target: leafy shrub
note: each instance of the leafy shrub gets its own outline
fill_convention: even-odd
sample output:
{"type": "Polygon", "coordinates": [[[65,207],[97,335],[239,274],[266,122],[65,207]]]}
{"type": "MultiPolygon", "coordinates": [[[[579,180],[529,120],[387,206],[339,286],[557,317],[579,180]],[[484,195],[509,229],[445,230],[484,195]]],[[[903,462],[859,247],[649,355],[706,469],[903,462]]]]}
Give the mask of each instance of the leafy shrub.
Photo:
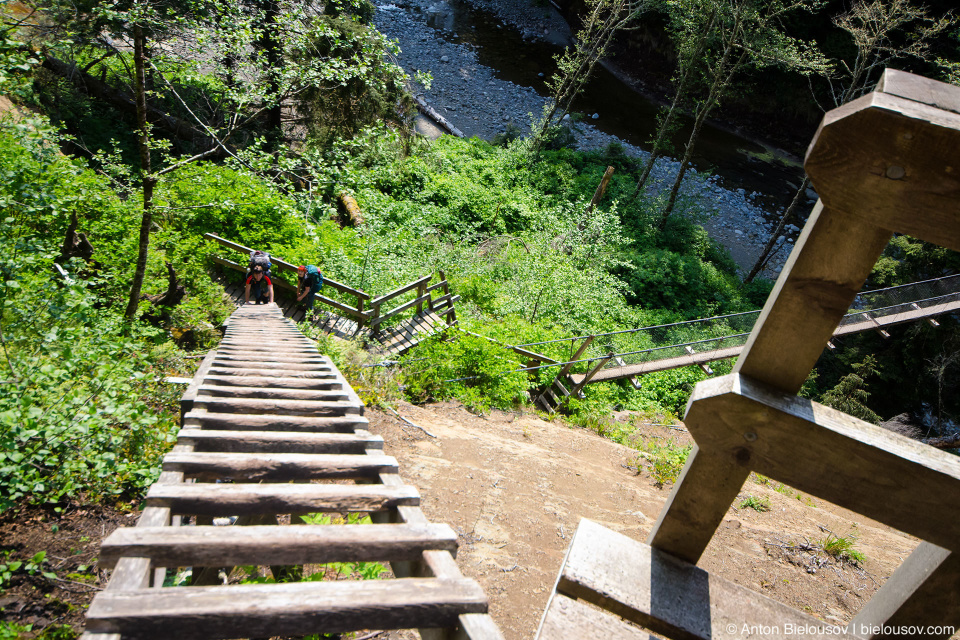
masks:
{"type": "Polygon", "coordinates": [[[412,402],[420,402],[456,398],[473,411],[483,412],[492,407],[504,409],[517,407],[527,401],[526,393],[530,386],[526,372],[513,371],[524,366],[518,355],[482,337],[459,331],[455,339],[429,338],[402,358],[405,393],[412,402]]]}

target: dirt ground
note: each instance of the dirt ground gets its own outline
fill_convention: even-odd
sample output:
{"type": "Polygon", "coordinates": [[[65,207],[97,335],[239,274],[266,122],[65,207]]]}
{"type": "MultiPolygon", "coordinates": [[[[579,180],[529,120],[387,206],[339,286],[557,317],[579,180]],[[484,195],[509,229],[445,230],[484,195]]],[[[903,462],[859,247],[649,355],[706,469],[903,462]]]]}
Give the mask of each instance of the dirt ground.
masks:
{"type": "MultiPolygon", "coordinates": [[[[566,551],[580,518],[588,518],[640,541],[647,537],[671,489],[657,487],[642,459],[638,476],[636,452],[583,429],[546,421],[533,414],[492,413],[481,418],[452,403],[420,407],[406,404],[398,408],[400,415],[432,434],[405,424],[390,414],[370,410],[371,431],[384,436],[386,453],[399,459],[402,478],[420,489],[423,510],[432,521],[448,523],[460,536],[457,560],[464,574],[479,580],[491,601],[491,614],[509,640],[533,638],[566,551]]],[[[829,622],[846,623],[919,542],[905,534],[771,481],[764,485],[752,479],[746,482],[741,495],[768,499],[770,511],[732,507],[700,563],[701,567],[829,622]],[[841,536],[855,530],[859,538],[856,548],[866,558],[862,569],[796,548],[827,536],[821,526],[841,536]]],[[[639,427],[647,439],[668,439],[683,444],[691,442],[686,431],[651,425],[639,427]]]]}

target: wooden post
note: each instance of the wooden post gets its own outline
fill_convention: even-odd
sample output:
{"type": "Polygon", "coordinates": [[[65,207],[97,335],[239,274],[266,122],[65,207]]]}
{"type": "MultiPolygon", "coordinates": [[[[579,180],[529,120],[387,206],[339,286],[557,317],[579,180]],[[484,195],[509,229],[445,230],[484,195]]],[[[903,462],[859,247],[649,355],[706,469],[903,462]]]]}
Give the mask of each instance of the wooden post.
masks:
{"type": "Polygon", "coordinates": [[[365,319],[364,312],[364,299],[358,296],[357,303],[357,327],[358,331],[363,328],[365,319]]]}
{"type": "Polygon", "coordinates": [[[587,373],[584,377],[571,391],[571,395],[577,396],[582,389],[614,356],[613,352],[610,352],[609,354],[600,360],[596,366],[587,373]]]}
{"type": "MultiPolygon", "coordinates": [[[[426,293],[427,283],[425,282],[420,284],[417,288],[417,292],[416,296],[418,299],[423,297],[426,293]]],[[[419,303],[416,308],[416,314],[421,316],[423,309],[423,304],[419,303]]]]}
{"type": "Polygon", "coordinates": [[[590,213],[592,210],[602,199],[609,183],[615,170],[614,166],[608,166],[593,196],[584,213],[585,215],[590,213]]]}

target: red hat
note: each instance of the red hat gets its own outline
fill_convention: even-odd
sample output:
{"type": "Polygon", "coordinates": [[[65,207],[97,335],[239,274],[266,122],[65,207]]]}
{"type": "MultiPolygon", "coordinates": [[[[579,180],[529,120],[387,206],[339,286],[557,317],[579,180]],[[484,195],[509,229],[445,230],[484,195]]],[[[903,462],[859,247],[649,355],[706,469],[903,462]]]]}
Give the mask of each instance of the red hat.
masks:
{"type": "Polygon", "coordinates": [[[297,266],[298,273],[301,277],[306,275],[306,266],[302,265],[297,266]]]}

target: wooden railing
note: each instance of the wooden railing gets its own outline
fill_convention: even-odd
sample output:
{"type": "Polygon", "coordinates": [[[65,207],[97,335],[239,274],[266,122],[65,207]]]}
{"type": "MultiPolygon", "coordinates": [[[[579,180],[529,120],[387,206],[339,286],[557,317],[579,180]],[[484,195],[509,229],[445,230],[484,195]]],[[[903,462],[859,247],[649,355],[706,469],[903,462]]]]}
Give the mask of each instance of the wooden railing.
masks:
{"type": "Polygon", "coordinates": [[[731,374],[698,383],[683,419],[696,444],[645,545],[586,521],[574,537],[538,636],[542,640],[590,636],[602,624],[613,630],[628,626],[619,636],[607,630],[605,637],[641,637],[625,620],[668,638],[723,640],[744,637],[739,630],[749,625],[751,638],[785,638],[784,625],[814,630],[800,635],[813,638],[950,637],[960,625],[960,458],[796,395],[895,231],[960,251],[960,88],[901,72],[886,70],[876,91],[826,114],[806,157],[805,168],[822,200],[816,205],[731,374]],[[923,541],[843,629],[695,567],[752,471],[914,536],[923,541]],[[601,608],[582,607],[580,599],[601,608]]]}
{"type": "MultiPolygon", "coordinates": [[[[317,293],[314,299],[356,320],[359,329],[368,326],[373,333],[378,333],[383,323],[416,306],[416,314],[421,314],[424,308],[445,318],[448,325],[456,324],[455,302],[460,298],[451,294],[444,272],[439,271],[440,281],[431,285],[432,275],[424,276],[415,281],[372,299],[369,293],[350,287],[324,275],[324,285],[356,298],[356,304],[352,306],[317,293]],[[389,303],[416,289],[416,297],[391,309],[383,310],[389,303]],[[435,297],[435,293],[440,291],[444,294],[435,297]]],[[[253,249],[207,232],[203,237],[249,256],[253,249]]],[[[246,272],[246,265],[212,255],[211,260],[230,269],[246,272]]],[[[297,267],[271,254],[271,263],[281,270],[297,274],[297,267]]],[[[296,292],[296,287],[279,278],[274,278],[274,284],[283,289],[296,292]]]]}

